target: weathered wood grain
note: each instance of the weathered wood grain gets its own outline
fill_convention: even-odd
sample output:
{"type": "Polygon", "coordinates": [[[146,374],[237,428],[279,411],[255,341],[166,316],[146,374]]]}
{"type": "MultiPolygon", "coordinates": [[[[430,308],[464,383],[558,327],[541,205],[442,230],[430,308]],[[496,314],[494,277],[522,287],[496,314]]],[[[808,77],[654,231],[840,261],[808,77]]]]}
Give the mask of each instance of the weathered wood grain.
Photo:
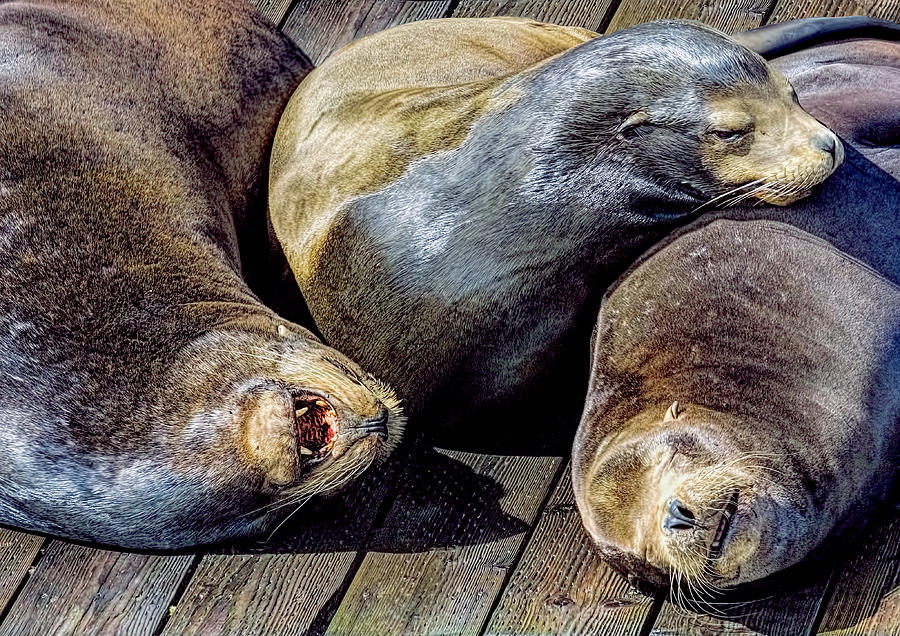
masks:
{"type": "Polygon", "coordinates": [[[356,555],[353,551],[321,554],[206,555],[164,630],[163,634],[265,634],[274,636],[284,634],[303,634],[311,627],[319,611],[339,588],[356,555]]]}
{"type": "Polygon", "coordinates": [[[53,539],[48,543],[44,553],[0,628],[0,634],[10,636],[88,634],[94,636],[117,634],[152,634],[164,617],[180,583],[188,570],[193,559],[191,555],[166,556],[138,554],[98,549],[53,539]]]}
{"type": "Polygon", "coordinates": [[[838,574],[836,587],[819,628],[819,633],[831,636],[900,636],[900,509],[896,509],[892,516],[875,525],[857,553],[838,574]]]}
{"type": "Polygon", "coordinates": [[[568,465],[537,525],[533,535],[490,620],[485,633],[489,635],[532,635],[555,634],[603,636],[637,635],[652,612],[653,599],[637,592],[620,576],[608,567],[592,549],[575,506],[568,465]]]}
{"type": "Polygon", "coordinates": [[[388,0],[299,0],[291,9],[283,25],[284,30],[304,51],[317,66],[332,52],[359,37],[396,25],[416,20],[443,17],[450,5],[450,0],[416,1],[388,0]]]}
{"type": "Polygon", "coordinates": [[[250,2],[259,12],[270,20],[274,25],[279,25],[284,18],[291,4],[292,0],[250,0],[250,2]]]}
{"type": "Polygon", "coordinates": [[[5,609],[23,578],[28,572],[45,540],[44,537],[2,528],[0,532],[0,610],[5,609]]]}
{"type": "Polygon", "coordinates": [[[453,12],[454,17],[522,16],[540,21],[569,26],[577,26],[596,31],[603,30],[610,17],[613,0],[580,0],[569,2],[560,2],[556,0],[461,0],[453,12]]]}
{"type": "Polygon", "coordinates": [[[370,529],[385,498],[391,491],[400,462],[395,460],[369,473],[342,496],[327,502],[313,502],[299,509],[290,523],[281,528],[272,540],[222,547],[220,553],[205,554],[165,627],[163,634],[262,634],[271,635],[317,633],[322,631],[333,613],[348,578],[354,573],[358,551],[366,549],[370,529]]]}
{"type": "Polygon", "coordinates": [[[561,459],[556,457],[501,457],[440,450],[430,461],[430,465],[412,472],[376,536],[373,548],[363,561],[326,633],[331,634],[404,634],[429,635],[478,634],[496,597],[520,554],[522,544],[556,476],[561,459]]]}
{"type": "Polygon", "coordinates": [[[748,636],[753,635],[778,636],[796,636],[808,634],[814,625],[817,615],[824,604],[824,598],[832,575],[827,574],[792,591],[780,593],[762,600],[733,607],[716,606],[717,612],[712,612],[726,617],[720,618],[707,614],[698,614],[680,609],[669,603],[665,603],[651,631],[651,636],[706,636],[710,634],[725,636],[748,636]]]}
{"type": "Polygon", "coordinates": [[[377,0],[356,33],[356,37],[361,37],[394,26],[418,20],[442,18],[446,16],[451,4],[450,0],[377,0]]]}
{"type": "Polygon", "coordinates": [[[724,0],[720,2],[710,2],[706,0],[623,0],[613,17],[607,31],[611,32],[639,23],[662,18],[678,18],[698,20],[727,32],[746,30],[761,25],[774,0],[724,0]]]}
{"type": "Polygon", "coordinates": [[[775,5],[771,17],[768,22],[778,22],[802,17],[827,16],[863,15],[896,21],[900,21],[900,0],[779,0],[775,5]]]}
{"type": "Polygon", "coordinates": [[[295,41],[316,65],[320,64],[331,52],[353,40],[373,5],[374,0],[299,0],[291,9],[283,25],[284,32],[295,41]]]}

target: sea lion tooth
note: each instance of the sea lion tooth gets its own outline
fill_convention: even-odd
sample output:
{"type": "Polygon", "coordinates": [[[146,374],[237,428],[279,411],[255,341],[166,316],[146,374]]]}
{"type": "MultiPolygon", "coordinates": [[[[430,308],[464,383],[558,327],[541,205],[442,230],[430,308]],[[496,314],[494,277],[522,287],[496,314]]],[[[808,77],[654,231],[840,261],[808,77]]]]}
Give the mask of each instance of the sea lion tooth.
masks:
{"type": "Polygon", "coordinates": [[[0,377],[0,449],[15,444],[16,453],[4,453],[0,493],[0,523],[77,540],[137,549],[171,550],[239,538],[267,530],[267,510],[282,486],[325,493],[344,478],[355,478],[361,463],[334,458],[325,473],[309,460],[317,443],[297,439],[295,413],[316,395],[335,396],[334,407],[360,420],[383,405],[389,409],[388,436],[356,447],[374,465],[390,451],[402,432],[396,398],[355,362],[271,310],[282,288],[265,250],[250,248],[266,226],[264,184],[272,138],[289,96],[313,65],[296,46],[243,0],[77,0],[0,4],[0,103],[3,107],[0,157],[0,377]],[[241,272],[254,271],[253,290],[241,272]],[[52,472],[53,489],[39,476],[52,472]],[[11,386],[4,377],[23,378],[11,386]]]}
{"type": "Polygon", "coordinates": [[[315,405],[320,407],[323,408],[329,407],[328,403],[322,400],[315,400],[315,405]]]}
{"type": "Polygon", "coordinates": [[[664,415],[663,422],[668,422],[673,421],[677,419],[679,414],[679,404],[677,400],[675,400],[666,411],[664,415]]]}
{"type": "Polygon", "coordinates": [[[411,23],[375,33],[333,54],[299,85],[284,112],[273,143],[269,195],[271,224],[318,329],[330,345],[358,356],[360,365],[374,369],[398,392],[409,415],[432,414],[431,425],[458,438],[490,431],[528,437],[514,417],[502,423],[484,414],[500,409],[540,413],[546,425],[573,420],[584,380],[580,346],[604,289],[659,237],[694,218],[699,207],[743,195],[785,204],[800,197],[800,189],[825,180],[838,162],[817,146],[823,136],[840,144],[825,127],[793,101],[790,87],[777,68],[709,26],[668,21],[640,24],[601,38],[589,31],[523,20],[454,18],[411,23]],[[390,105],[376,111],[357,97],[363,92],[390,105]],[[386,151],[397,147],[409,149],[393,162],[381,161],[386,151]],[[545,409],[547,394],[565,408],[545,409]],[[454,408],[432,409],[435,399],[454,408]],[[620,134],[622,125],[642,134],[620,134]]]}
{"type": "Polygon", "coordinates": [[[314,451],[310,450],[310,449],[303,446],[299,446],[299,450],[301,455],[313,455],[314,451]]]}
{"type": "Polygon", "coordinates": [[[295,411],[295,416],[299,418],[303,416],[309,409],[309,407],[304,407],[295,411]]]}

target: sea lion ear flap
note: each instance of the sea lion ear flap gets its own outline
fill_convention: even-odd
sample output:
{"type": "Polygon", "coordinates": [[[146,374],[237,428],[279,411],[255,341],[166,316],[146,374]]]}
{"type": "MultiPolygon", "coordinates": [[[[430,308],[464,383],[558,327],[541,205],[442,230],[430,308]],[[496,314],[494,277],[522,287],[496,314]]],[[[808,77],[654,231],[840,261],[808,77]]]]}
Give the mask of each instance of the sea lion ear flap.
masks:
{"type": "Polygon", "coordinates": [[[646,123],[649,117],[647,113],[639,110],[631,114],[620,124],[616,130],[617,135],[628,136],[633,133],[635,128],[644,123],[646,123]]]}
{"type": "Polygon", "coordinates": [[[678,418],[679,412],[679,404],[677,400],[672,403],[672,404],[667,410],[664,415],[663,422],[667,422],[674,421],[678,418]]]}

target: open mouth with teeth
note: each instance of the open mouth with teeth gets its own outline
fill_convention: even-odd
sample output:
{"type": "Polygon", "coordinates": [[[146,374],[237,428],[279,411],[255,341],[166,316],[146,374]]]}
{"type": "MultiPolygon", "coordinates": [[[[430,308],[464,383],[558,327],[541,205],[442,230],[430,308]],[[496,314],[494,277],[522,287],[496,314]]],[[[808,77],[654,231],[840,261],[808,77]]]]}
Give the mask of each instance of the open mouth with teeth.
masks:
{"type": "Polygon", "coordinates": [[[731,521],[737,509],[739,490],[734,490],[725,506],[719,521],[716,533],[710,545],[709,552],[709,562],[713,562],[720,557],[724,543],[731,525],[731,521]]]}
{"type": "Polygon", "coordinates": [[[320,459],[326,457],[332,450],[337,433],[338,418],[335,409],[324,399],[315,395],[306,394],[294,397],[295,421],[299,452],[305,459],[320,459]]]}

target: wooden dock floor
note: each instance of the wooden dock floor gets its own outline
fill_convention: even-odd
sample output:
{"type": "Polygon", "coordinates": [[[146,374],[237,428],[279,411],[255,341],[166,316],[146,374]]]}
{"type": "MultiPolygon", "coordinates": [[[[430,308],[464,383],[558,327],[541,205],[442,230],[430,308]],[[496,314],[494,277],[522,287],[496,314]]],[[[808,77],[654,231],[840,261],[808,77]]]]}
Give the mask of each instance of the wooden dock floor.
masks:
{"type": "MultiPolygon", "coordinates": [[[[0,528],[0,635],[127,634],[318,634],[378,636],[393,634],[512,634],[655,635],[773,634],[791,636],[811,634],[874,636],[900,635],[900,515],[896,508],[885,513],[864,542],[815,573],[802,573],[780,588],[760,591],[761,600],[721,608],[720,617],[686,612],[657,597],[642,596],[598,559],[582,530],[569,483],[567,457],[495,456],[417,447],[338,501],[311,504],[269,542],[221,547],[200,553],[151,554],[106,550],[0,528]]],[[[863,14],[900,21],[899,0],[258,0],[256,6],[288,33],[316,63],[354,38],[405,22],[436,17],[514,15],[606,31],[661,17],[695,18],[731,32],[803,16],[863,14]]]]}

